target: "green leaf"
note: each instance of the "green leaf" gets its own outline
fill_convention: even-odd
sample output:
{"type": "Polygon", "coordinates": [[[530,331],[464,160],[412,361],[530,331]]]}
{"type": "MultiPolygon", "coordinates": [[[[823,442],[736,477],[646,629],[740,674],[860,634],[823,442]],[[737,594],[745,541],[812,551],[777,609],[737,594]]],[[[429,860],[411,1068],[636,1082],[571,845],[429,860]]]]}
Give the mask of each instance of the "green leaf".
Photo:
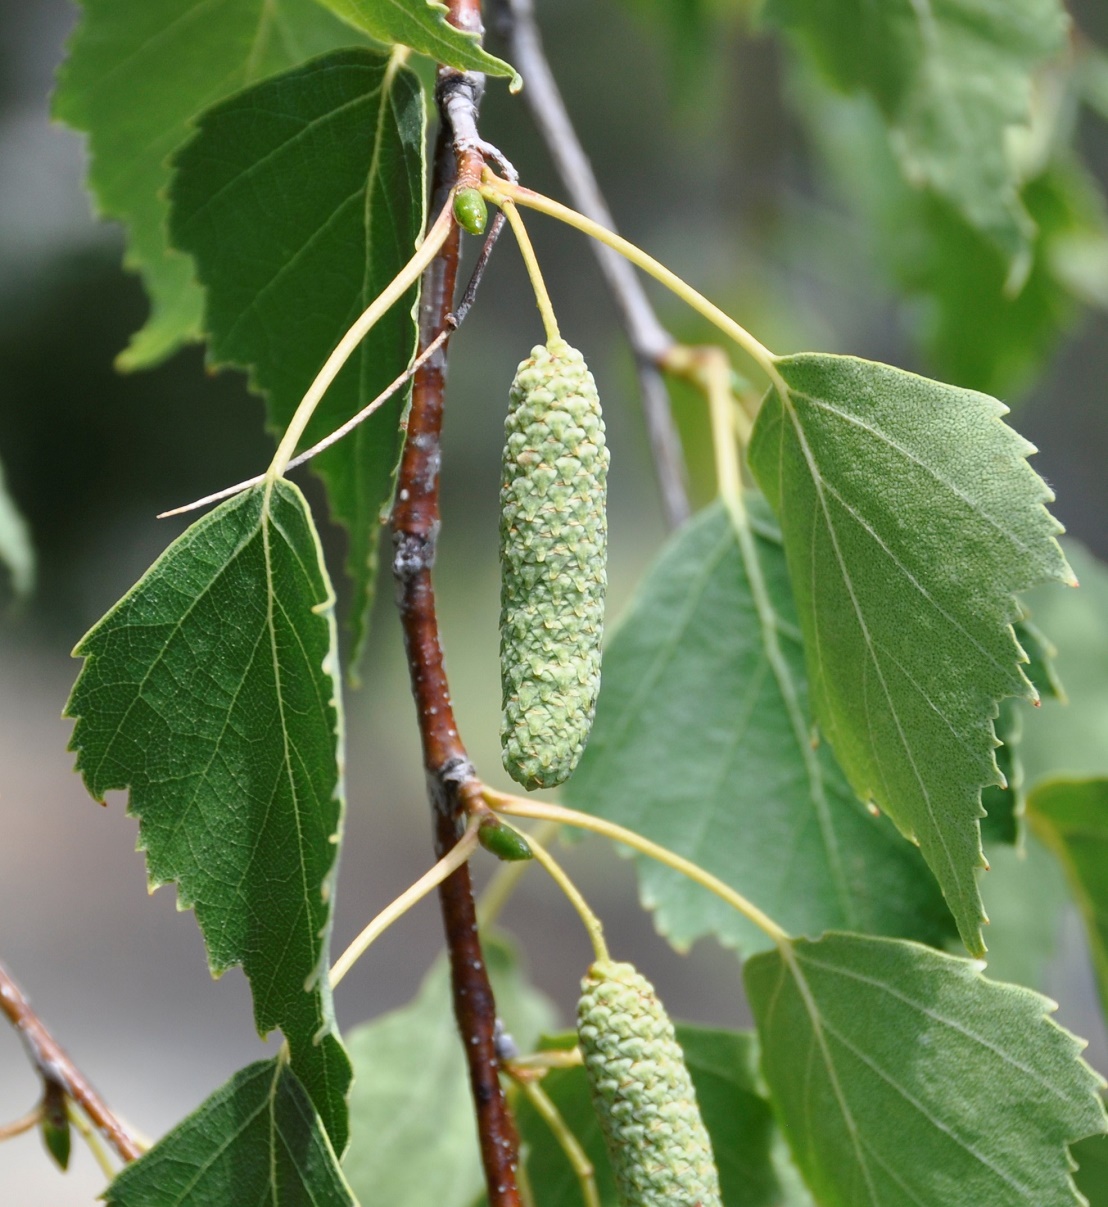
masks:
{"type": "Polygon", "coordinates": [[[1001,743],[995,753],[998,768],[1004,784],[987,784],[982,788],[981,803],[985,813],[980,822],[982,843],[986,846],[995,843],[1017,844],[1021,831],[1021,817],[1024,797],[1022,765],[1018,756],[1018,745],[1022,732],[1022,714],[1015,700],[1009,698],[1001,701],[994,725],[996,739],[1001,743]]]}
{"type": "MultiPolygon", "coordinates": [[[[701,1113],[712,1140],[725,1207],[799,1207],[806,1199],[785,1192],[775,1164],[774,1143],[776,1135],[772,1112],[756,1073],[757,1045],[753,1035],[678,1024],[677,1033],[694,1084],[701,1113]]],[[[579,1180],[544,1119],[524,1095],[516,1090],[513,1102],[527,1157],[526,1168],[537,1207],[581,1207],[579,1180]]],[[[584,1068],[554,1069],[543,1077],[541,1085],[593,1163],[602,1207],[617,1207],[616,1189],[602,1134],[590,1098],[584,1068]]]]}
{"type": "MultiPolygon", "coordinates": [[[[987,845],[991,843],[1018,844],[1022,839],[1025,796],[1023,764],[1020,749],[1025,711],[1015,699],[1001,700],[995,726],[996,737],[1002,744],[996,751],[997,765],[1006,783],[986,785],[982,790],[982,805],[987,814],[981,821],[982,840],[987,845]]],[[[1025,674],[1038,693],[1040,700],[1062,697],[1061,685],[1053,665],[1053,647],[1026,618],[1013,626],[1017,641],[1028,657],[1025,674]]]]}
{"type": "Polygon", "coordinates": [[[109,1207],[214,1207],[218,1204],[269,1204],[275,1207],[356,1207],[356,1201],[340,1170],[331,1144],[301,1083],[282,1058],[254,1063],[236,1074],[140,1159],[122,1170],[105,1193],[109,1207]]]}
{"type": "MultiPolygon", "coordinates": [[[[1039,121],[1048,129],[1028,135],[1028,141],[1046,147],[1047,161],[1026,165],[1020,196],[1035,225],[1028,271],[1020,289],[1012,289],[1010,261],[1005,253],[950,203],[930,190],[914,188],[902,178],[878,115],[864,99],[837,96],[799,73],[793,84],[800,97],[800,111],[835,188],[852,210],[859,246],[835,244],[828,249],[826,271],[834,276],[853,270],[859,256],[871,259],[875,274],[887,277],[909,302],[897,310],[932,376],[1013,401],[1013,391],[1024,391],[1067,332],[1079,322],[1083,303],[1104,306],[1108,283],[1108,219],[1101,189],[1069,149],[1070,133],[1064,122],[1039,121]]],[[[1043,110],[1069,112],[1069,105],[1046,105],[1043,110]]],[[[1047,94],[1065,87],[1052,81],[1047,94]]]]}
{"type": "Polygon", "coordinates": [[[487,53],[482,47],[480,35],[459,29],[447,21],[447,6],[434,0],[318,0],[346,21],[381,42],[407,46],[448,66],[511,78],[510,91],[516,91],[523,85],[520,77],[508,63],[487,53]]]}
{"type": "Polygon", "coordinates": [[[1015,636],[1029,658],[1024,671],[1038,694],[1040,703],[1046,700],[1065,701],[1067,697],[1063,682],[1055,664],[1057,651],[1054,645],[1038,627],[1026,616],[1014,626],[1015,636]]]}
{"type": "Polygon", "coordinates": [[[74,653],[87,659],[65,710],[76,722],[71,745],[89,791],[99,801],[111,790],[130,790],[129,814],[138,818],[151,887],[177,881],[179,905],[195,909],[214,975],[240,963],[250,981],[259,1034],[280,1027],[290,1048],[292,1068],[307,1089],[338,1153],[345,1147],[349,1063],[336,1032],[327,973],[328,946],[342,810],[340,693],[337,682],[333,595],[308,507],[296,486],[279,481],[243,492],[190,527],[116,606],[81,640],[74,653]]]}
{"type": "Polygon", "coordinates": [[[206,107],[256,81],[357,37],[312,0],[82,0],[82,19],[69,44],[68,59],[61,69],[53,110],[55,117],[89,136],[89,184],[101,216],[122,221],[128,229],[127,266],[140,273],[152,303],[151,317],[117,362],[124,369],[152,366],[174,351],[183,341],[199,339],[203,295],[194,282],[191,262],[168,247],[166,234],[169,158],[189,135],[189,120],[206,107]]]}
{"type": "Polygon", "coordinates": [[[1079,164],[1062,161],[1053,163],[1023,186],[1021,196],[1036,225],[1027,277],[1017,292],[1008,286],[1008,265],[1001,253],[947,204],[927,195],[904,196],[887,211],[882,249],[895,278],[917,305],[918,335],[933,371],[960,384],[996,392],[1025,388],[1080,317],[1083,303],[1106,305],[1104,278],[1095,275],[1108,254],[1108,232],[1103,199],[1090,175],[1079,164]]]}
{"type": "MultiPolygon", "coordinates": [[[[387,57],[368,50],[348,50],[327,56],[243,92],[201,116],[197,135],[178,156],[172,190],[171,235],[174,245],[192,254],[207,295],[205,321],[214,365],[248,367],[252,385],[266,396],[270,429],[282,433],[319,368],[356,318],[410,259],[423,227],[424,106],[421,85],[411,72],[391,66],[387,57]]],[[[326,484],[331,514],[349,529],[347,568],[355,587],[350,665],[355,665],[364,636],[374,581],[381,512],[390,500],[407,391],[401,391],[368,420],[312,463],[326,484]]],[[[415,288],[368,334],[327,392],[304,437],[309,446],[363,408],[407,367],[416,346],[415,288]]]]}
{"type": "MultiPolygon", "coordinates": [[[[903,842],[887,819],[875,818],[858,802],[826,746],[813,747],[803,652],[780,536],[762,521],[756,534],[739,532],[720,505],[703,512],[672,539],[644,581],[605,653],[601,691],[591,739],[579,769],[562,791],[570,804],[627,826],[695,861],[750,898],[790,932],[816,934],[836,925],[943,942],[952,924],[934,880],[916,851],[903,842]]],[[[654,860],[640,860],[642,897],[656,912],[657,925],[679,946],[709,932],[744,951],[761,949],[769,940],[734,910],[654,860]]]]}
{"type": "Polygon", "coordinates": [[[1102,1002],[1108,1010],[1108,849],[1108,778],[1084,779],[1057,779],[1038,784],[1028,799],[1028,818],[1034,832],[1056,855],[1064,868],[1072,893],[1080,908],[1085,922],[1102,1002]]]}
{"type": "Polygon", "coordinates": [[[762,1067],[789,1145],[820,1207],[904,1207],[948,1207],[953,1203],[987,1204],[991,1207],[1060,1207],[1077,1202],[1066,1145],[1106,1128],[1097,1075],[1078,1057],[1083,1044],[1049,1019],[1055,1004],[1029,990],[986,980],[975,963],[903,941],[831,934],[816,942],[800,941],[747,962],[744,975],[762,1046],[762,1067]]]}
{"type": "Polygon", "coordinates": [[[1108,775],[1108,568],[1076,542],[1067,541],[1064,548],[1081,585],[1077,591],[1040,588],[1026,598],[1035,620],[1057,649],[1055,664],[1065,689],[1066,702],[1046,701],[1041,709],[1026,710],[1021,751],[1028,782],[1033,785],[1041,778],[1064,773],[1071,776],[1108,775]]]}
{"type": "Polygon", "coordinates": [[[12,595],[17,600],[26,599],[34,589],[36,559],[29,529],[8,490],[2,463],[0,463],[0,563],[7,567],[12,595]]]}
{"type": "Polygon", "coordinates": [[[1072,1154],[1079,1166],[1074,1175],[1074,1179],[1079,1189],[1089,1202],[1090,1207],[1108,1207],[1108,1136],[1095,1136],[1084,1140],[1072,1147],[1072,1154]]]}
{"type": "Polygon", "coordinates": [[[982,954],[982,909],[974,871],[983,864],[978,823],[981,786],[1000,781],[994,756],[996,701],[1011,695],[1033,698],[1035,692],[1018,665],[1025,659],[1010,626],[1020,615],[1014,594],[1040,582],[1071,577],[1055,535],[1060,529],[1043,505],[1054,497],[1025,460],[1032,447],[1000,421],[1006,409],[994,399],[848,356],[801,355],[776,361],[782,384],[769,391],[752,436],[749,462],[781,521],[793,590],[801,619],[814,711],[856,793],[886,811],[904,834],[918,843],[941,886],[969,951],[982,954]]]}
{"type": "Polygon", "coordinates": [[[1034,72],[1062,49],[1069,23],[1059,0],[933,0],[925,5],[909,0],[887,0],[877,5],[860,0],[767,0],[765,17],[790,32],[806,49],[834,85],[844,92],[865,91],[876,102],[888,127],[890,140],[905,178],[914,185],[930,187],[1001,248],[1010,262],[1024,254],[1034,227],[1019,199],[1016,166],[1006,140],[1012,127],[1029,123],[1034,72]]]}
{"type": "MultiPolygon", "coordinates": [[[[385,1203],[392,1207],[469,1207],[485,1184],[479,1158],[468,1074],[451,1008],[448,967],[441,958],[431,969],[418,995],[409,1005],[350,1032],[349,1047],[357,1075],[351,1101],[351,1146],[344,1169],[357,1194],[368,1204],[385,1203]]],[[[540,1032],[551,1027],[554,1012],[548,1001],[525,981],[512,948],[501,939],[484,938],[484,951],[497,1002],[498,1015],[523,1051],[530,1049],[540,1032]]]]}

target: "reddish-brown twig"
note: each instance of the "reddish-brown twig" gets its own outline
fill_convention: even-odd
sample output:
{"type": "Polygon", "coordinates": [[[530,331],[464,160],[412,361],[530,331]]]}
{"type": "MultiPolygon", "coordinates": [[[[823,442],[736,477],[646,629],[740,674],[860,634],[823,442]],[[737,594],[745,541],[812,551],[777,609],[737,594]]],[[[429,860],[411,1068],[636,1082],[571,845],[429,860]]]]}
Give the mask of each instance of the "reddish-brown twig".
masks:
{"type": "MultiPolygon", "coordinates": [[[[431,574],[439,525],[439,465],[446,362],[445,346],[422,366],[414,380],[405,446],[398,475],[396,500],[391,519],[398,598],[434,820],[436,851],[440,858],[459,840],[468,811],[467,802],[480,788],[456,727],[442,654],[431,574]]],[[[500,1082],[495,1039],[496,1008],[477,930],[477,918],[468,866],[464,864],[441,884],[439,893],[452,971],[454,1006],[468,1065],[490,1207],[520,1207],[517,1185],[518,1138],[500,1082]]],[[[460,236],[457,228],[423,278],[420,308],[420,347],[425,347],[442,329],[450,313],[458,265],[460,236]]],[[[469,147],[456,154],[451,130],[444,117],[436,148],[432,206],[441,206],[460,168],[468,170],[469,147]]],[[[463,28],[479,28],[480,8],[473,0],[452,0],[450,17],[463,28]]],[[[439,96],[457,94],[456,73],[440,72],[439,96]]],[[[476,80],[469,95],[475,107],[481,88],[476,80]]]]}
{"type": "MultiPolygon", "coordinates": [[[[672,335],[663,327],[633,269],[618,253],[594,240],[590,242],[634,352],[646,424],[667,523],[672,529],[681,526],[691,515],[684,458],[660,365],[675,342],[672,335]]],[[[512,64],[526,80],[522,95],[574,207],[601,225],[615,231],[613,218],[573,125],[546,57],[535,17],[533,0],[495,0],[496,25],[507,43],[512,64]]]]}
{"type": "Polygon", "coordinates": [[[117,1118],[51,1035],[5,967],[0,963],[0,1009],[19,1033],[31,1061],[46,1087],[52,1085],[60,1088],[82,1111],[124,1162],[133,1161],[143,1154],[141,1146],[125,1125],[117,1118]]]}

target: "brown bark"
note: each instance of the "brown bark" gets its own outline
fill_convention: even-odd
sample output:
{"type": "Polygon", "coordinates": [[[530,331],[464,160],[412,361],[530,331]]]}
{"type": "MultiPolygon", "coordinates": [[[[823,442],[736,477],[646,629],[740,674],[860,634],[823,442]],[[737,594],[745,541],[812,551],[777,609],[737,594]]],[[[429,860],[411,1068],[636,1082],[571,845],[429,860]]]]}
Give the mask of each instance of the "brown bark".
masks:
{"type": "MultiPolygon", "coordinates": [[[[457,730],[443,659],[431,573],[439,527],[439,477],[447,344],[426,362],[415,376],[406,438],[391,521],[398,600],[421,739],[438,857],[453,847],[463,831],[470,797],[477,804],[478,782],[457,730]]],[[[476,912],[468,866],[462,866],[440,886],[440,900],[452,972],[454,1009],[468,1065],[490,1207],[520,1207],[515,1173],[518,1163],[518,1138],[499,1079],[499,1063],[496,1047],[496,1008],[477,929],[476,912]]],[[[460,233],[457,227],[424,276],[420,308],[420,349],[425,348],[449,322],[458,268],[460,233]]],[[[459,171],[450,131],[444,121],[436,145],[432,213],[440,210],[459,171]]],[[[467,2],[456,7],[469,11],[480,7],[467,2]]]]}
{"type": "Polygon", "coordinates": [[[49,1032],[5,967],[0,963],[0,1009],[19,1033],[33,1064],[43,1081],[45,1096],[52,1087],[55,1093],[59,1090],[78,1105],[91,1122],[124,1162],[132,1161],[143,1155],[139,1143],[122,1122],[118,1119],[49,1032]]]}

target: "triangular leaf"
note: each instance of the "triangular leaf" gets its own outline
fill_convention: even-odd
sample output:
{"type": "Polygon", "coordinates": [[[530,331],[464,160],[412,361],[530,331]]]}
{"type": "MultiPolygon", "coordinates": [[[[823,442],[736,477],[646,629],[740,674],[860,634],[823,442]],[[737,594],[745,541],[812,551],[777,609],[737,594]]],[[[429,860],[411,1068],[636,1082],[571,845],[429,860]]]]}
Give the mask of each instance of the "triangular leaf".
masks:
{"type": "Polygon", "coordinates": [[[1049,1020],[1054,1004],[1027,989],[986,981],[977,964],[907,942],[831,934],[816,942],[801,941],[749,960],[744,974],[762,1045],[762,1066],[789,1145],[821,1207],[947,1207],[954,1202],[1006,1207],[1063,1207],[1077,1203],[1066,1145],[1106,1129],[1097,1076],[1079,1057],[1083,1044],[1049,1020]]]}
{"type": "MultiPolygon", "coordinates": [[[[740,535],[722,505],[705,511],[674,537],[644,581],[605,653],[602,686],[592,736],[579,769],[562,791],[570,803],[636,830],[698,863],[752,899],[791,932],[816,934],[835,926],[943,942],[951,921],[934,880],[916,851],[902,841],[887,819],[874,818],[857,800],[827,748],[812,743],[803,652],[780,539],[770,524],[740,535]]],[[[640,862],[641,889],[663,932],[681,946],[708,932],[748,952],[766,946],[766,937],[732,909],[668,868],[646,859],[640,862]]]]}
{"type": "Polygon", "coordinates": [[[750,464],[781,521],[792,584],[802,627],[815,714],[857,794],[888,812],[904,834],[918,841],[947,898],[966,946],[977,955],[984,951],[980,930],[983,914],[975,873],[982,864],[979,830],[981,786],[1000,781],[994,756],[996,700],[1035,694],[1019,665],[1024,658],[1010,626],[1020,615],[1014,593],[1044,581],[1072,577],[1054,535],[1061,529],[1043,506],[1054,497],[1025,460],[1032,447],[999,420],[1006,409],[994,399],[849,356],[802,355],[776,361],[781,383],[767,394],[751,443],[750,464]]]}
{"type": "Polygon", "coordinates": [[[1029,123],[1033,72],[1061,50],[1069,24],[1059,0],[941,0],[922,4],[907,0],[884,0],[879,5],[860,0],[767,0],[765,17],[791,32],[806,47],[832,82],[843,91],[863,90],[875,99],[888,126],[890,138],[905,177],[914,184],[928,186],[955,205],[973,226],[988,234],[1013,260],[1024,251],[1032,226],[1019,200],[1017,174],[1006,140],[1012,126],[1029,123]]]}
{"type": "MultiPolygon", "coordinates": [[[[347,1038],[357,1075],[351,1099],[351,1148],[345,1163],[346,1176],[366,1204],[386,1203],[393,1207],[469,1207],[483,1187],[470,1085],[450,1002],[449,972],[444,959],[434,965],[415,1000],[407,1006],[352,1031],[347,1038]]],[[[512,949],[501,940],[485,938],[483,945],[499,1013],[513,1039],[526,1051],[553,1022],[553,1007],[524,978],[512,949]]]]}
{"type": "Polygon", "coordinates": [[[290,1047],[292,1067],[306,1087],[338,1153],[345,1147],[349,1063],[335,1029],[327,969],[335,871],[342,820],[341,723],[332,593],[308,507],[296,486],[282,481],[245,491],[193,525],[164,553],[142,579],[81,641],[74,653],[87,658],[65,712],[77,720],[71,744],[88,789],[100,801],[111,790],[130,790],[129,813],[138,818],[151,886],[177,881],[179,904],[195,910],[214,974],[241,963],[252,987],[256,1025],[261,1035],[280,1027],[290,1047]]]}
{"type": "MultiPolygon", "coordinates": [[[[172,192],[171,234],[174,244],[192,254],[208,296],[204,318],[214,364],[249,368],[252,385],[267,396],[270,429],[282,432],[319,368],[356,318],[409,260],[423,228],[424,105],[419,79],[374,51],[352,50],[331,54],[239,94],[200,117],[198,134],[177,157],[172,192]]],[[[399,425],[407,394],[402,390],[359,428],[313,462],[326,484],[331,513],[349,529],[347,568],[355,587],[351,663],[357,659],[371,602],[381,511],[388,504],[400,445],[399,425]]],[[[306,445],[329,433],[375,398],[410,363],[416,340],[414,288],[370,332],[328,391],[305,435],[306,445]]]]}
{"type": "Polygon", "coordinates": [[[1084,917],[1102,1002],[1108,1011],[1108,854],[1108,778],[1080,780],[1057,779],[1038,784],[1028,800],[1028,818],[1034,832],[1057,856],[1065,870],[1071,889],[1084,917]]]}
{"type": "Polygon", "coordinates": [[[267,1204],[276,1207],[356,1207],[356,1202],[338,1166],[333,1149],[306,1092],[285,1061],[280,1058],[249,1065],[221,1087],[138,1161],[122,1170],[105,1193],[109,1207],[211,1207],[235,1204],[267,1204]]]}
{"type": "Polygon", "coordinates": [[[28,526],[8,490],[2,463],[0,463],[0,565],[6,566],[9,577],[12,596],[18,600],[26,598],[33,590],[35,577],[35,553],[28,526]]]}
{"type": "Polygon", "coordinates": [[[447,6],[435,0],[318,0],[325,6],[357,28],[383,43],[405,45],[442,63],[463,70],[482,72],[490,75],[510,77],[513,92],[520,86],[520,77],[509,64],[489,54],[483,49],[479,35],[461,30],[447,20],[447,6]]]}
{"type": "MultiPolygon", "coordinates": [[[[754,1035],[679,1024],[675,1027],[696,1091],[699,1107],[713,1144],[724,1207],[801,1207],[807,1196],[786,1193],[775,1165],[774,1142],[777,1134],[771,1109],[756,1074],[757,1046],[754,1035]]],[[[547,1124],[521,1092],[513,1095],[517,1119],[527,1156],[526,1169],[537,1207],[581,1207],[580,1181],[547,1124]]],[[[553,1070],[545,1075],[540,1083],[594,1166],[602,1207],[618,1207],[614,1179],[583,1067],[553,1070]]]]}
{"type": "Polygon", "coordinates": [[[335,46],[356,40],[356,35],[312,0],[82,0],[82,20],[71,40],[54,101],[54,116],[90,136],[89,186],[104,217],[121,220],[128,228],[127,266],[141,273],[153,306],[151,317],[118,362],[123,368],[139,368],[157,363],[185,341],[199,339],[202,303],[190,260],[170,250],[166,239],[168,159],[189,135],[189,119],[211,104],[267,76],[335,46]]]}

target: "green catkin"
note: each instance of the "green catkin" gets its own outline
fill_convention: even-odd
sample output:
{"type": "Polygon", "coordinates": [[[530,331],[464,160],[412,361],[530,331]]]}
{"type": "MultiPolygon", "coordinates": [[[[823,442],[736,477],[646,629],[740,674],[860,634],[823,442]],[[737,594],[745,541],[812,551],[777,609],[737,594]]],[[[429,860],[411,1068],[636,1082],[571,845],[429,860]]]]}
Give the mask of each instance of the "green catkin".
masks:
{"type": "Polygon", "coordinates": [[[721,1207],[722,1203],[711,1144],[697,1104],[695,1093],[673,1026],[652,986],[630,964],[597,960],[583,981],[578,1010],[578,1033],[594,1107],[602,1129],[615,1176],[620,1207],[721,1207]]]}
{"type": "Polygon", "coordinates": [[[597,389],[581,353],[556,337],[520,364],[511,388],[500,492],[502,590],[501,594],[502,754],[505,768],[515,781],[528,788],[547,788],[562,783],[574,770],[587,742],[599,689],[606,571],[606,482],[609,457],[597,389]]]}

